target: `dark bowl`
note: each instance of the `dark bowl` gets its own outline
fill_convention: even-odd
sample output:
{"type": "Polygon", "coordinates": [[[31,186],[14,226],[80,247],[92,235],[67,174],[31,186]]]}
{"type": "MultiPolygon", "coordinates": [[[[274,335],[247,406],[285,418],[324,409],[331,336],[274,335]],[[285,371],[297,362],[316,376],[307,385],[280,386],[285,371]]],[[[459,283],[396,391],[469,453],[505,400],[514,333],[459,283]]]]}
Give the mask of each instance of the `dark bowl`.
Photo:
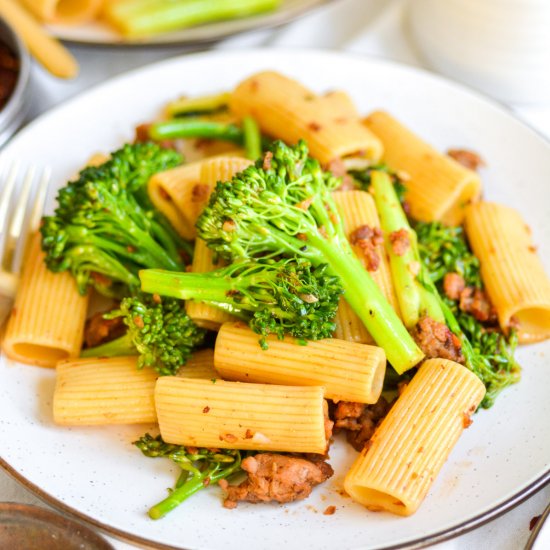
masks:
{"type": "Polygon", "coordinates": [[[0,18],[0,42],[6,45],[19,62],[19,70],[15,86],[5,105],[0,111],[0,148],[22,124],[28,111],[29,105],[30,88],[29,83],[31,62],[30,57],[25,47],[12,28],[8,25],[6,21],[0,18]]]}

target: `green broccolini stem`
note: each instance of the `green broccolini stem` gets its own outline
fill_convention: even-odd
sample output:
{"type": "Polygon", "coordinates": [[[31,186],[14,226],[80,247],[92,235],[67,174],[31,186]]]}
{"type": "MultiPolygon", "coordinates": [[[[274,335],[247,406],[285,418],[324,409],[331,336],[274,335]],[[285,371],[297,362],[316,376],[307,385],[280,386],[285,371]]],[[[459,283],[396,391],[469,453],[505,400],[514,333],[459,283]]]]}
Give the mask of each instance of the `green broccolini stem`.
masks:
{"type": "Polygon", "coordinates": [[[242,120],[242,125],[244,136],[244,144],[247,158],[255,161],[262,155],[261,140],[261,136],[259,128],[255,120],[252,117],[248,116],[242,120]]]}
{"type": "Polygon", "coordinates": [[[194,300],[204,302],[228,302],[231,291],[239,290],[240,285],[229,278],[223,278],[207,273],[194,273],[190,272],[180,273],[163,270],[149,269],[140,271],[140,276],[142,291],[185,300],[194,300]]]}
{"type": "Polygon", "coordinates": [[[194,473],[188,477],[184,483],[172,490],[169,496],[149,509],[148,515],[152,519],[160,519],[182,503],[188,498],[202,489],[219,481],[228,477],[240,469],[241,459],[234,462],[231,466],[227,467],[222,463],[213,463],[210,467],[203,471],[198,475],[194,473]]]}
{"type": "Polygon", "coordinates": [[[167,109],[168,115],[172,117],[195,116],[203,114],[208,114],[220,111],[227,108],[231,94],[227,92],[220,94],[190,98],[180,98],[168,104],[167,109]]]}
{"type": "Polygon", "coordinates": [[[378,345],[384,349],[388,360],[396,371],[401,374],[419,363],[424,356],[379,288],[372,278],[355,255],[347,240],[340,238],[338,247],[321,237],[307,236],[314,247],[321,251],[332,272],[340,277],[345,291],[344,297],[363,322],[365,326],[378,345]]]}
{"type": "Polygon", "coordinates": [[[118,338],[100,345],[82,350],[80,356],[84,358],[93,357],[114,357],[139,355],[133,341],[132,337],[128,332],[122,336],[118,338]]]}
{"type": "Polygon", "coordinates": [[[244,17],[275,9],[279,4],[281,0],[188,0],[184,1],[162,0],[122,0],[118,2],[108,2],[106,9],[106,15],[126,36],[140,37],[220,20],[244,17]]]}
{"type": "Polygon", "coordinates": [[[173,119],[155,123],[150,127],[149,132],[150,137],[157,141],[180,138],[198,138],[213,139],[233,142],[242,145],[244,136],[243,131],[235,125],[199,119],[173,119]]]}
{"type": "Polygon", "coordinates": [[[384,234],[385,247],[390,261],[390,268],[404,324],[409,328],[413,328],[418,322],[421,315],[428,315],[439,322],[443,322],[443,315],[432,295],[421,286],[417,279],[417,274],[421,267],[415,232],[411,228],[401,205],[390,177],[387,172],[373,171],[371,175],[371,182],[374,192],[374,198],[384,234]],[[391,241],[391,235],[401,231],[407,236],[409,244],[401,254],[395,251],[391,241]]]}

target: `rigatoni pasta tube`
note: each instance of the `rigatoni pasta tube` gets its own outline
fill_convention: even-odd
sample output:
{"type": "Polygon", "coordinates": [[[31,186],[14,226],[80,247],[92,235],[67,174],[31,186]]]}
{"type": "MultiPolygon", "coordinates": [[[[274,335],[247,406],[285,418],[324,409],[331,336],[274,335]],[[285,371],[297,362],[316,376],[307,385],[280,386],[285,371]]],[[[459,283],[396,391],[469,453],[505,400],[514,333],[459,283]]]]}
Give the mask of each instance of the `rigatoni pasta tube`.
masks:
{"type": "Polygon", "coordinates": [[[57,424],[68,425],[96,425],[149,423],[156,422],[156,414],[154,400],[154,391],[157,374],[152,368],[137,369],[137,357],[98,358],[82,359],[58,363],[57,376],[53,402],[54,419],[57,424]]]}
{"type": "Polygon", "coordinates": [[[467,236],[474,252],[480,261],[482,278],[489,296],[496,309],[501,328],[506,331],[512,325],[517,326],[518,339],[522,343],[539,341],[550,337],[550,280],[536,251],[529,228],[518,212],[512,208],[489,202],[482,201],[470,206],[467,210],[465,224],[467,236]]]}
{"type": "Polygon", "coordinates": [[[434,480],[463,431],[471,422],[471,416],[485,395],[485,387],[478,377],[465,367],[452,361],[441,359],[430,359],[424,362],[379,427],[346,476],[344,484],[345,490],[353,499],[374,511],[384,510],[403,516],[411,515],[417,510],[434,480]]]}
{"type": "Polygon", "coordinates": [[[48,270],[44,262],[44,255],[40,248],[40,235],[35,233],[32,237],[17,292],[12,312],[8,322],[2,348],[4,352],[9,358],[24,363],[46,367],[54,367],[58,361],[78,356],[80,351],[88,302],[88,297],[79,294],[74,278],[68,272],[54,273],[48,270]]]}
{"type": "Polygon", "coordinates": [[[232,94],[229,107],[239,117],[252,116],[258,123],[263,132],[289,143],[295,143],[304,138],[309,146],[311,155],[323,164],[327,164],[336,159],[352,155],[362,156],[375,161],[382,156],[382,144],[362,123],[357,115],[352,116],[349,104],[340,109],[334,109],[334,103],[343,103],[342,97],[326,99],[316,95],[296,81],[275,72],[263,72],[254,75],[239,84],[232,94]]]}
{"type": "Polygon", "coordinates": [[[302,346],[293,338],[287,336],[284,340],[279,340],[274,334],[265,338],[269,347],[265,350],[258,345],[258,335],[243,323],[227,323],[221,327],[216,340],[214,362],[216,368],[224,379],[240,381],[294,385],[320,385],[325,387],[325,396],[335,401],[343,400],[371,404],[376,402],[381,394],[386,366],[386,357],[382,348],[335,339],[327,339],[308,342],[306,346],[302,346]]]}
{"type": "Polygon", "coordinates": [[[158,379],[155,391],[155,399],[160,430],[163,440],[169,443],[211,448],[228,448],[232,449],[324,453],[327,447],[325,428],[326,403],[323,397],[323,387],[282,386],[234,382],[202,380],[166,376],[158,379]]]}
{"type": "Polygon", "coordinates": [[[181,236],[187,239],[192,239],[196,236],[196,232],[189,216],[188,211],[196,201],[204,202],[204,196],[208,197],[210,191],[200,184],[201,160],[155,174],[150,179],[148,185],[148,194],[155,207],[165,215],[181,236]]]}
{"type": "Polygon", "coordinates": [[[103,4],[103,0],[24,0],[21,2],[43,21],[50,23],[69,24],[83,23],[94,19],[99,13],[103,4]]]}
{"type": "MultiPolygon", "coordinates": [[[[221,325],[226,322],[235,321],[235,317],[222,309],[197,301],[187,301],[185,306],[187,315],[200,327],[210,330],[218,330],[221,325]]],[[[215,264],[213,260],[213,252],[202,239],[197,238],[195,242],[195,247],[192,265],[192,271],[196,273],[203,273],[211,271],[220,266],[220,264],[215,264]]]]}
{"type": "Polygon", "coordinates": [[[420,221],[439,221],[451,225],[459,225],[463,222],[466,204],[478,199],[481,192],[481,180],[475,172],[464,167],[451,158],[439,152],[408,129],[386,112],[378,111],[368,116],[364,121],[366,126],[383,142],[384,150],[383,160],[393,169],[406,172],[409,178],[405,183],[407,190],[406,199],[410,207],[412,217],[420,221]]]}
{"type": "Polygon", "coordinates": [[[214,368],[214,350],[210,349],[205,349],[194,352],[191,357],[187,360],[186,364],[180,367],[176,376],[187,378],[194,378],[210,380],[220,378],[220,373],[214,368]]]}
{"type": "Polygon", "coordinates": [[[153,175],[148,184],[148,193],[154,205],[165,215],[180,234],[187,239],[192,239],[196,237],[195,223],[208,201],[211,192],[218,181],[226,181],[231,179],[233,175],[250,165],[251,161],[238,157],[236,152],[234,156],[222,156],[199,161],[185,165],[153,175]]]}
{"type": "MultiPolygon", "coordinates": [[[[355,239],[351,237],[366,226],[374,230],[380,230],[380,222],[374,201],[368,192],[358,191],[342,191],[333,193],[333,199],[341,216],[347,239],[356,242],[352,245],[356,254],[377,284],[392,307],[399,313],[398,305],[394,290],[387,256],[384,248],[383,241],[373,247],[374,257],[378,259],[377,265],[373,265],[368,259],[365,249],[361,247],[361,239],[355,239]]],[[[359,318],[343,298],[341,298],[335,322],[337,326],[334,337],[360,343],[374,343],[372,338],[359,318]]]]}

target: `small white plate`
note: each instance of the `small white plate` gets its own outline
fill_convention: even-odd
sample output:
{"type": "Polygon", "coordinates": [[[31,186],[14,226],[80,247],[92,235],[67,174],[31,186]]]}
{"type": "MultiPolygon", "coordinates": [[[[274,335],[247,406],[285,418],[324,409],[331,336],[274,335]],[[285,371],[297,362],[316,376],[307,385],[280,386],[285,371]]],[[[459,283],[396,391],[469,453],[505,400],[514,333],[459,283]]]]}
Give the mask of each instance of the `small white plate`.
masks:
{"type": "Polygon", "coordinates": [[[208,43],[226,38],[232,35],[248,31],[275,27],[292,21],[319,6],[333,0],[282,0],[280,7],[276,10],[253,16],[199,25],[180,30],[158,34],[150,37],[135,39],[125,38],[108,24],[100,21],[77,25],[48,25],[49,30],[57,37],[70,43],[88,45],[101,45],[105,46],[114,45],[134,46],[155,45],[192,45],[208,43]]]}
{"type": "MultiPolygon", "coordinates": [[[[550,367],[550,342],[520,349],[518,357],[524,368],[522,382],[504,392],[491,410],[479,412],[453,451],[419,511],[408,519],[368,511],[342,495],[342,480],[356,453],[339,439],[331,449],[331,462],[337,474],[305,501],[285,506],[241,504],[236,511],[221,507],[221,491],[216,488],[201,492],[161,521],[151,521],[146,514],[148,507],[163,498],[176,479],[176,470],[166,461],[145,458],[129,443],[152,427],[60,428],[53,425],[51,409],[54,371],[0,362],[0,434],[3,465],[44,499],[113,534],[148,546],[234,550],[245,548],[266,549],[400,548],[438,541],[477,526],[506,510],[543,485],[550,476],[550,367]],[[327,516],[322,513],[330,505],[336,506],[336,514],[327,516]]],[[[4,153],[38,165],[53,165],[53,181],[61,187],[95,151],[110,151],[133,137],[133,126],[156,115],[165,103],[181,94],[201,94],[229,89],[243,78],[258,70],[273,69],[286,73],[319,92],[337,88],[347,90],[364,113],[377,108],[386,109],[439,148],[466,147],[478,151],[488,164],[483,176],[486,197],[517,207],[532,227],[541,256],[550,272],[550,145],[496,104],[458,85],[416,69],[347,55],[310,51],[257,50],[244,52],[208,53],[173,59],[119,77],[45,114],[14,137],[4,153]]]]}

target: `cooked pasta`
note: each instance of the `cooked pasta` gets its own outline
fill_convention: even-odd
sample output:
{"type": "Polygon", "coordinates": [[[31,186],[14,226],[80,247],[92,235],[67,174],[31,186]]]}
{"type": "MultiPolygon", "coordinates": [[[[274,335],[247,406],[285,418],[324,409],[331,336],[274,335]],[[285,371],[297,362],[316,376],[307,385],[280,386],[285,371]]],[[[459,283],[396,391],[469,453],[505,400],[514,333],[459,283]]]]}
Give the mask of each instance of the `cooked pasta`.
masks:
{"type": "Polygon", "coordinates": [[[343,400],[364,403],[375,403],[381,394],[386,364],[385,352],[380,348],[336,339],[327,339],[309,342],[306,346],[298,347],[299,343],[295,339],[288,337],[281,341],[274,335],[267,336],[268,349],[264,350],[258,345],[258,335],[242,323],[226,323],[221,327],[216,340],[214,361],[216,368],[224,379],[239,381],[276,384],[325,386],[325,396],[335,401],[343,400]]]}
{"type": "Polygon", "coordinates": [[[48,270],[44,262],[44,255],[40,249],[40,234],[34,234],[32,238],[16,296],[13,309],[6,328],[2,349],[9,358],[23,363],[45,367],[54,367],[58,361],[78,356],[82,342],[83,331],[89,296],[80,296],[73,277],[67,272],[56,274],[48,270]]]}
{"type": "Polygon", "coordinates": [[[214,350],[210,349],[204,349],[195,352],[179,370],[177,375],[184,378],[195,378],[209,380],[220,378],[219,372],[215,369],[214,362],[214,350]]]}
{"type": "MultiPolygon", "coordinates": [[[[208,330],[218,330],[223,323],[237,320],[234,316],[220,308],[196,301],[188,301],[186,304],[186,312],[197,325],[208,330]]],[[[213,251],[207,247],[206,243],[198,237],[195,242],[195,248],[192,266],[192,272],[201,273],[211,271],[222,264],[215,264],[213,260],[213,251]]]]}
{"type": "MultiPolygon", "coordinates": [[[[366,226],[372,229],[380,229],[380,222],[373,199],[366,191],[339,191],[332,195],[343,221],[344,229],[349,240],[356,243],[353,248],[357,255],[378,285],[393,308],[398,312],[398,306],[393,287],[389,265],[383,242],[372,247],[372,251],[378,265],[369,265],[369,260],[365,248],[361,248],[361,239],[353,239],[352,237],[357,231],[366,226]]],[[[372,339],[362,322],[343,298],[341,298],[336,320],[337,328],[334,335],[338,338],[360,343],[373,343],[372,339]]]]}
{"type": "Polygon", "coordinates": [[[191,379],[167,376],[158,379],[155,391],[155,399],[160,430],[164,441],[176,444],[212,448],[219,448],[324,453],[327,447],[324,425],[325,421],[326,403],[323,398],[323,388],[311,386],[283,386],[191,379]]]}
{"type": "Polygon", "coordinates": [[[403,171],[407,174],[406,186],[407,190],[406,199],[410,207],[412,217],[420,221],[441,221],[450,225],[459,225],[463,220],[467,204],[478,199],[481,192],[481,180],[476,173],[464,167],[451,158],[440,153],[386,112],[376,111],[364,120],[366,126],[382,141],[384,148],[383,160],[393,169],[403,171]]]}
{"type": "Polygon", "coordinates": [[[127,357],[79,359],[61,362],[57,366],[57,375],[53,401],[53,409],[54,419],[57,424],[82,426],[94,425],[150,423],[156,422],[154,395],[155,382],[158,375],[152,368],[137,369],[137,356],[127,357]]]}
{"type": "Polygon", "coordinates": [[[255,117],[263,132],[290,143],[295,143],[300,139],[305,139],[309,146],[311,155],[325,165],[338,158],[354,155],[361,156],[377,161],[382,155],[381,141],[362,125],[359,118],[352,115],[349,103],[342,102],[342,96],[327,99],[316,95],[299,83],[276,72],[263,72],[254,75],[239,84],[232,94],[230,105],[231,110],[241,117],[248,115],[255,117]],[[344,104],[344,108],[335,113],[332,105],[337,101],[344,104]]]}
{"type": "Polygon", "coordinates": [[[208,196],[208,190],[205,194],[200,183],[201,160],[193,163],[188,164],[153,175],[148,184],[148,193],[155,207],[165,215],[182,237],[192,240],[196,235],[194,225],[187,213],[188,207],[199,199],[202,205],[204,195],[208,196]]]}
{"type": "Polygon", "coordinates": [[[250,165],[251,161],[238,157],[236,151],[235,156],[224,156],[198,161],[156,174],[150,180],[148,187],[149,195],[154,204],[170,221],[182,236],[187,239],[192,239],[196,238],[195,222],[208,201],[209,196],[217,181],[227,181],[236,173],[250,165]]]}
{"type": "Polygon", "coordinates": [[[494,203],[481,201],[467,208],[465,224],[467,235],[474,252],[480,261],[482,278],[492,302],[496,309],[501,328],[506,331],[512,326],[516,326],[520,342],[533,342],[545,339],[550,337],[550,280],[537,253],[529,227],[518,212],[512,208],[494,203]]]}
{"type": "Polygon", "coordinates": [[[103,0],[23,0],[23,2],[37,17],[44,21],[49,23],[70,24],[84,23],[93,19],[99,14],[103,4],[103,0]]]}
{"type": "Polygon", "coordinates": [[[351,497],[373,511],[385,510],[400,515],[411,515],[417,510],[434,480],[463,431],[471,422],[471,417],[485,394],[483,383],[470,371],[462,365],[443,359],[429,359],[422,365],[352,466],[345,479],[344,487],[351,497]]]}

